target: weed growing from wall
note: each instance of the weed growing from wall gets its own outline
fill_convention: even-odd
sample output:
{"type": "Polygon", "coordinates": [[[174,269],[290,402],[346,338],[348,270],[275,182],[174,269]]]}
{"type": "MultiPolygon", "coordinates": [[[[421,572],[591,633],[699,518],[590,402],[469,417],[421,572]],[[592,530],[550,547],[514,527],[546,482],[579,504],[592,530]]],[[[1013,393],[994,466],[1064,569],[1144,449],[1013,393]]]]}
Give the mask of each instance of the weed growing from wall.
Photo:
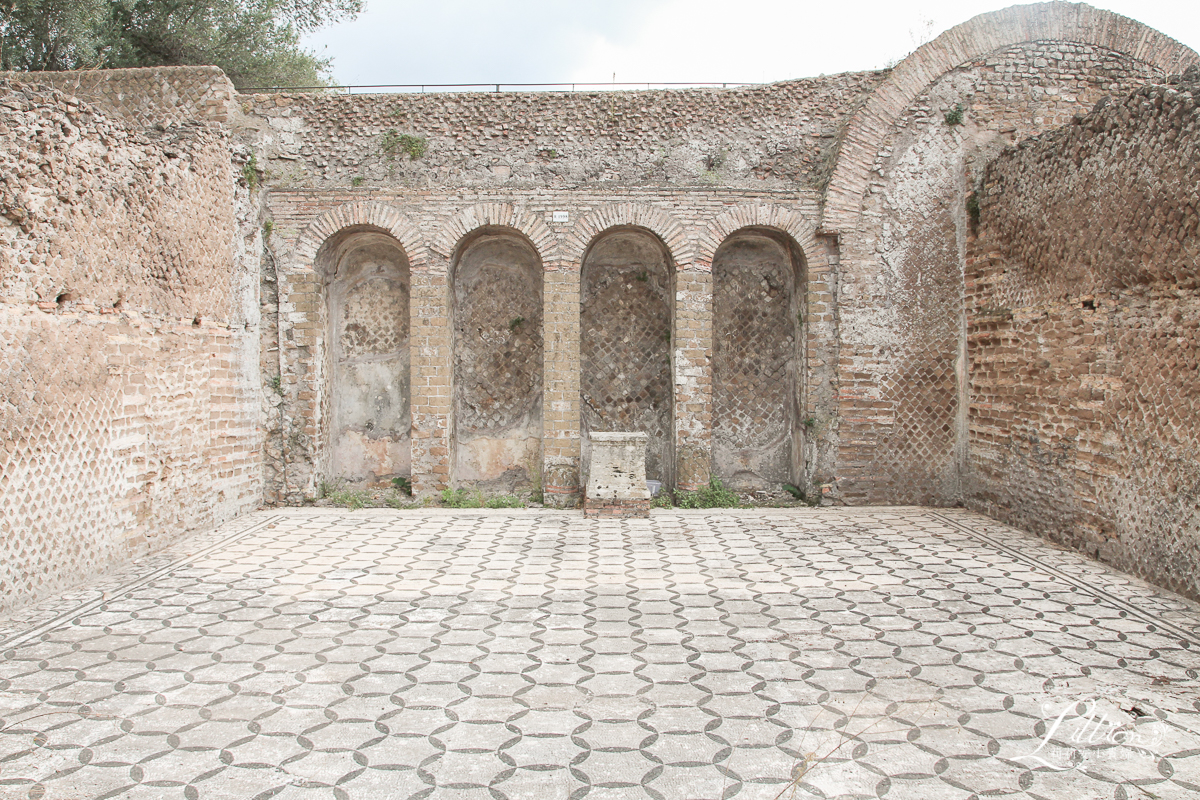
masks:
{"type": "Polygon", "coordinates": [[[242,176],[250,192],[254,192],[258,186],[258,166],[255,153],[251,152],[249,157],[243,166],[242,171],[242,176]]]}
{"type": "Polygon", "coordinates": [[[409,134],[401,134],[395,129],[388,129],[383,135],[380,144],[381,150],[390,162],[402,154],[408,155],[410,161],[422,158],[428,151],[428,143],[426,139],[409,134]]]}

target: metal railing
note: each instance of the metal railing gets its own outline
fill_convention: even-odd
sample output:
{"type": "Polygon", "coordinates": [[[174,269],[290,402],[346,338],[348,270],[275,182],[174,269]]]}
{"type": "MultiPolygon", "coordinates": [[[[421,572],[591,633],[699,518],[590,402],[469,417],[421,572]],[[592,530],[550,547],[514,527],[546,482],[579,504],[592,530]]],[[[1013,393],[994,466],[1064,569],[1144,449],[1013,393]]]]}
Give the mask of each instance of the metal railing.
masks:
{"type": "Polygon", "coordinates": [[[598,82],[592,83],[574,82],[570,83],[464,83],[442,84],[382,84],[286,87],[252,87],[239,90],[242,94],[273,92],[296,92],[329,91],[349,94],[394,92],[399,93],[414,93],[458,91],[498,93],[504,91],[614,91],[622,88],[644,90],[660,88],[732,88],[763,85],[755,82],[598,82]]]}

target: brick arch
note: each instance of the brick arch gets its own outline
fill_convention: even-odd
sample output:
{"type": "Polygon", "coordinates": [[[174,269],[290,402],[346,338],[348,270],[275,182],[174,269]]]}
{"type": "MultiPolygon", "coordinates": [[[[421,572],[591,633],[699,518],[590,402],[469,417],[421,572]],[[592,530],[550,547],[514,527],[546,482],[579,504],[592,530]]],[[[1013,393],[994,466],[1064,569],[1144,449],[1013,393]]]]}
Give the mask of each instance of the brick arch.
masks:
{"type": "Polygon", "coordinates": [[[801,249],[807,262],[812,263],[817,257],[819,249],[816,239],[817,228],[814,222],[796,210],[775,204],[749,204],[737,206],[721,214],[706,225],[700,232],[700,237],[696,250],[696,266],[710,271],[716,251],[729,236],[740,230],[753,227],[774,229],[789,235],[801,249]]]}
{"type": "Polygon", "coordinates": [[[1168,73],[1182,72],[1189,65],[1200,63],[1200,57],[1190,48],[1135,20],[1083,4],[1052,2],[1017,6],[982,14],[949,30],[906,57],[876,89],[852,118],[841,144],[837,165],[829,184],[822,230],[838,233],[854,229],[861,212],[876,159],[897,118],[935,81],[965,62],[1020,43],[1050,40],[1101,46],[1139,59],[1168,73]]]}
{"type": "Polygon", "coordinates": [[[399,242],[410,262],[410,268],[420,268],[429,262],[428,250],[421,239],[419,228],[396,208],[376,201],[355,201],[328,210],[307,226],[301,234],[296,250],[297,258],[301,263],[310,263],[314,261],[320,248],[330,237],[347,228],[358,226],[367,226],[388,232],[399,242]]]}
{"type": "Polygon", "coordinates": [[[528,212],[510,203],[488,203],[475,205],[459,212],[449,219],[432,242],[430,249],[434,253],[448,260],[452,257],[460,243],[471,233],[480,228],[491,227],[512,229],[527,237],[544,265],[555,261],[557,248],[556,237],[541,215],[528,212]]]}
{"type": "Polygon", "coordinates": [[[695,249],[682,223],[662,209],[635,203],[622,203],[602,207],[582,216],[571,231],[564,243],[562,256],[565,263],[581,265],[585,252],[598,235],[611,228],[628,226],[644,228],[657,236],[664,244],[676,267],[692,264],[695,260],[695,249]]]}

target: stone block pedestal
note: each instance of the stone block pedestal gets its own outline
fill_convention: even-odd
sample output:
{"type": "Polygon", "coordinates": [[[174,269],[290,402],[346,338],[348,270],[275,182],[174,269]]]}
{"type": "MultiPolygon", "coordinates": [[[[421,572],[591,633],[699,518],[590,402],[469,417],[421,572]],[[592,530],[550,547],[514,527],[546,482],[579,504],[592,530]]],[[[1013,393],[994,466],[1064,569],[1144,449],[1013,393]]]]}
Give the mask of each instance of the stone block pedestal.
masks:
{"type": "Polygon", "coordinates": [[[590,433],[591,453],[591,465],[584,505],[585,515],[591,517],[649,517],[650,495],[646,484],[645,457],[648,434],[639,432],[590,433]]]}

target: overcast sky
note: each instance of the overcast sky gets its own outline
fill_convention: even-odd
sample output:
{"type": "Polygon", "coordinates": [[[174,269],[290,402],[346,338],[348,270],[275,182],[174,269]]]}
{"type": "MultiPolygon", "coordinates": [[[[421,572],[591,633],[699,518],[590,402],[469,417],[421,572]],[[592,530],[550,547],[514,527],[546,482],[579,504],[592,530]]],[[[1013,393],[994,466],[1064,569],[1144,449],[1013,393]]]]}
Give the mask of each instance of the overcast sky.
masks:
{"type": "MultiPolygon", "coordinates": [[[[910,52],[915,46],[980,13],[1005,7],[1010,3],[964,0],[905,3],[840,0],[821,3],[774,0],[395,0],[368,0],[366,11],[355,20],[321,31],[305,40],[318,54],[334,58],[333,77],[343,84],[602,82],[631,82],[764,82],[884,67],[910,52]]],[[[1200,51],[1200,0],[1116,0],[1093,3],[1147,24],[1200,51]]]]}

